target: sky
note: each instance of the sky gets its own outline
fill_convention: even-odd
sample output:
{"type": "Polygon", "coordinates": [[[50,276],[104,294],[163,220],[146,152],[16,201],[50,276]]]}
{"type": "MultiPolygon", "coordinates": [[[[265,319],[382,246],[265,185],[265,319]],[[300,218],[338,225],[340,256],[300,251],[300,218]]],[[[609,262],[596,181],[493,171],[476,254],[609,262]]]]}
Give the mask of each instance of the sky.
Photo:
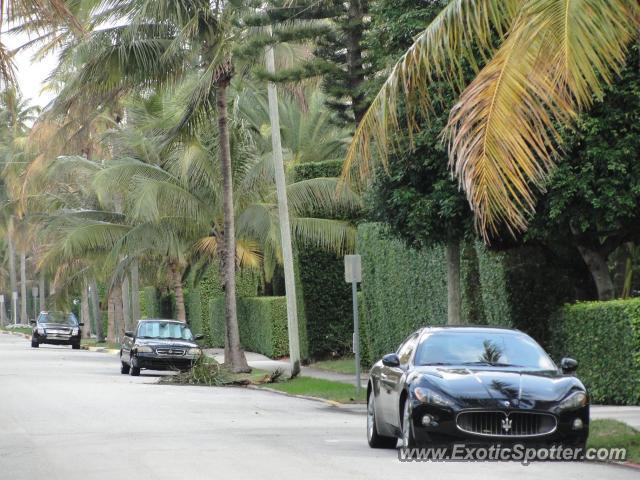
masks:
{"type": "MultiPolygon", "coordinates": [[[[28,50],[23,50],[16,54],[14,61],[16,77],[18,85],[24,97],[31,99],[31,104],[45,107],[53,98],[52,92],[42,92],[43,82],[56,65],[57,61],[55,56],[51,55],[36,63],[31,63],[32,57],[36,49],[30,49],[28,50]]],[[[28,41],[28,37],[25,35],[10,36],[3,33],[2,39],[12,50],[28,41]]]]}

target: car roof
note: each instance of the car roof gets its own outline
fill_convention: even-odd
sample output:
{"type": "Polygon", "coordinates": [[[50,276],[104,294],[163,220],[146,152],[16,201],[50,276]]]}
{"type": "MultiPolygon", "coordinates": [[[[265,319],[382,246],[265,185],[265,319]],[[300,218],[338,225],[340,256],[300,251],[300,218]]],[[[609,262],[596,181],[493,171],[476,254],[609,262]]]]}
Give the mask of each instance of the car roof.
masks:
{"type": "Polygon", "coordinates": [[[174,323],[185,324],[185,322],[182,322],[178,320],[172,319],[164,319],[158,318],[156,319],[144,319],[138,320],[138,323],[155,322],[170,323],[174,323]]]}
{"type": "Polygon", "coordinates": [[[512,328],[499,326],[481,325],[438,325],[436,326],[426,326],[419,330],[422,333],[427,333],[443,331],[458,333],[467,333],[471,332],[475,333],[488,332],[498,332],[524,334],[522,331],[512,328]]]}

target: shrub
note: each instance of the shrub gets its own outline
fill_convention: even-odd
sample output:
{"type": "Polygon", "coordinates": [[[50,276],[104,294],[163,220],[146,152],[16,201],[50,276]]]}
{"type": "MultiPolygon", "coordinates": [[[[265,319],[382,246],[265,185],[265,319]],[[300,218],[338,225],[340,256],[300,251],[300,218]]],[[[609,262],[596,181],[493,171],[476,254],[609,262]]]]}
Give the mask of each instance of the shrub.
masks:
{"type": "MultiPolygon", "coordinates": [[[[252,298],[239,298],[237,303],[238,311],[237,310],[241,345],[247,351],[257,352],[272,358],[285,356],[289,354],[287,320],[286,297],[254,297],[252,298]]],[[[210,301],[210,313],[213,344],[218,347],[224,346],[224,298],[217,298],[210,301]]],[[[300,341],[301,357],[305,358],[307,350],[306,332],[303,326],[305,322],[300,322],[300,341]]]]}
{"type": "Polygon", "coordinates": [[[156,288],[151,286],[147,286],[140,293],[140,306],[141,318],[157,318],[160,312],[158,294],[156,288]]]}
{"type": "MultiPolygon", "coordinates": [[[[314,246],[306,245],[298,250],[297,255],[299,275],[297,275],[302,300],[306,314],[306,326],[308,334],[309,354],[313,357],[325,357],[332,353],[341,354],[349,353],[351,349],[353,327],[350,286],[344,282],[344,263],[343,258],[314,246]]],[[[293,173],[296,182],[316,178],[339,177],[342,171],[343,160],[331,160],[323,162],[296,164],[293,173]]]]}
{"type": "Polygon", "coordinates": [[[640,403],[640,299],[590,302],[564,306],[552,319],[551,351],[557,361],[566,355],[575,358],[579,363],[579,375],[588,389],[594,403],[606,403],[636,405],[640,403]]]}
{"type": "MultiPolygon", "coordinates": [[[[366,223],[358,227],[357,251],[362,255],[363,269],[362,295],[364,320],[366,333],[363,337],[367,354],[362,360],[365,365],[378,359],[382,355],[394,350],[407,335],[421,326],[446,324],[447,318],[447,290],[444,246],[438,246],[416,250],[391,235],[382,224],[366,223]]],[[[465,323],[516,327],[530,334],[546,347],[548,342],[550,318],[560,305],[573,299],[572,275],[561,268],[539,248],[523,247],[498,253],[492,252],[479,242],[465,242],[462,249],[461,264],[462,315],[465,323]]]]}

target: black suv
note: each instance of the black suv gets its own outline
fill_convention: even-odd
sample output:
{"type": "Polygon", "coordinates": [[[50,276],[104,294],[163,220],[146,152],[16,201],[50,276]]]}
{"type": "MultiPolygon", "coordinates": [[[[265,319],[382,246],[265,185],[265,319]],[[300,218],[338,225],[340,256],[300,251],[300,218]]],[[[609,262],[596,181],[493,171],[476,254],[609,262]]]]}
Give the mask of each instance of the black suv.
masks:
{"type": "Polygon", "coordinates": [[[31,347],[38,348],[40,344],[71,345],[73,349],[80,349],[81,339],[81,328],[84,323],[79,323],[74,314],[60,311],[44,311],[39,314],[37,321],[31,321],[30,323],[34,324],[32,330],[31,347]]]}

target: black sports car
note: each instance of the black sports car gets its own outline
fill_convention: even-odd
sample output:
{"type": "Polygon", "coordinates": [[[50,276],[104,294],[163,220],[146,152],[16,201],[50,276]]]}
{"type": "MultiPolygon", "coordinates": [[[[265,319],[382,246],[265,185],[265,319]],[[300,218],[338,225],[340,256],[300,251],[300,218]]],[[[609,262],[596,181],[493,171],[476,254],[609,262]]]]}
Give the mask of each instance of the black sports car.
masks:
{"type": "Polygon", "coordinates": [[[81,343],[81,328],[84,324],[79,322],[73,313],[54,311],[43,311],[39,315],[36,321],[30,321],[33,325],[32,330],[31,347],[38,348],[40,344],[67,345],[71,345],[73,349],[80,349],[81,343]]]}
{"type": "Polygon", "coordinates": [[[202,354],[200,347],[194,342],[203,335],[193,336],[191,331],[185,323],[174,320],[140,320],[134,332],[125,332],[125,336],[120,353],[121,365],[121,373],[136,376],[140,374],[141,369],[160,370],[188,370],[202,354]]]}
{"type": "Polygon", "coordinates": [[[427,444],[478,443],[493,443],[508,444],[519,443],[558,444],[584,447],[588,435],[589,419],[589,400],[585,387],[572,373],[577,369],[577,361],[564,358],[559,369],[533,338],[517,330],[486,327],[427,327],[411,334],[394,353],[386,355],[372,367],[367,392],[367,436],[369,445],[374,448],[394,448],[399,437],[404,447],[422,446],[427,444]]]}

